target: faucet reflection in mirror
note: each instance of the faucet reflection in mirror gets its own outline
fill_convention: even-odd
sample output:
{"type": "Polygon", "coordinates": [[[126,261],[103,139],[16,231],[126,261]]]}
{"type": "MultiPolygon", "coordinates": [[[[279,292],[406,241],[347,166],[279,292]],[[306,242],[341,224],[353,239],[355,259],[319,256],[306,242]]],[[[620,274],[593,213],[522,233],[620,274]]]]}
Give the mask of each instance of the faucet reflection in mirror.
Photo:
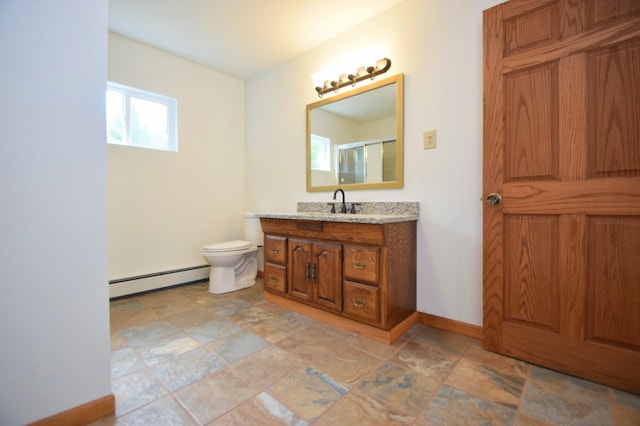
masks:
{"type": "Polygon", "coordinates": [[[337,93],[339,89],[348,85],[354,86],[358,82],[369,78],[373,80],[375,76],[385,73],[391,68],[391,60],[387,58],[384,58],[377,61],[375,66],[363,67],[358,68],[355,74],[342,74],[337,81],[331,80],[332,81],[327,80],[322,87],[318,86],[315,89],[320,99],[325,93],[333,91],[337,93]]]}

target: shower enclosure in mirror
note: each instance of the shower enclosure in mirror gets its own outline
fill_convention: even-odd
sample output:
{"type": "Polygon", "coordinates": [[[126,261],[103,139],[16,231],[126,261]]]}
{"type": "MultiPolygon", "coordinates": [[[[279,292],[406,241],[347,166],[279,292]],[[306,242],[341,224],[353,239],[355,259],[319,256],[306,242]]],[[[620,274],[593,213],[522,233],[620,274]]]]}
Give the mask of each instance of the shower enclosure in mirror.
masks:
{"type": "Polygon", "coordinates": [[[366,189],[399,188],[403,186],[403,74],[399,74],[307,105],[307,191],[330,191],[339,186],[345,189],[366,189]]]}

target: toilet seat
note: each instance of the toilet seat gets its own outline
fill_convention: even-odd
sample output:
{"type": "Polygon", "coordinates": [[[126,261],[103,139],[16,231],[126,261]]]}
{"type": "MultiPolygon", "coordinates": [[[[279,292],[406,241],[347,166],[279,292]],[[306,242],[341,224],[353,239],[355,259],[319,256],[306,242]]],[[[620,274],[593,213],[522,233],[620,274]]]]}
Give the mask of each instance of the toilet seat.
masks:
{"type": "Polygon", "coordinates": [[[233,252],[236,251],[245,250],[251,247],[251,242],[243,240],[235,240],[231,241],[213,244],[207,245],[203,247],[203,251],[209,253],[233,252]]]}

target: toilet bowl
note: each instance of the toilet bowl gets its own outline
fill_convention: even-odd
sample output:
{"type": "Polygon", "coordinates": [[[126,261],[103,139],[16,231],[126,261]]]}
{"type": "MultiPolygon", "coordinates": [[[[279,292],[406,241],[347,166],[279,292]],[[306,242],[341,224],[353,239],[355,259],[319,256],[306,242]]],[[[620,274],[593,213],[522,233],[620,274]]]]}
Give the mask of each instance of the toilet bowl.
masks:
{"type": "Polygon", "coordinates": [[[254,214],[245,214],[245,240],[236,240],[207,245],[203,247],[202,255],[210,266],[209,292],[215,294],[226,293],[254,286],[258,269],[258,245],[262,245],[263,236],[258,217],[254,214]]]}

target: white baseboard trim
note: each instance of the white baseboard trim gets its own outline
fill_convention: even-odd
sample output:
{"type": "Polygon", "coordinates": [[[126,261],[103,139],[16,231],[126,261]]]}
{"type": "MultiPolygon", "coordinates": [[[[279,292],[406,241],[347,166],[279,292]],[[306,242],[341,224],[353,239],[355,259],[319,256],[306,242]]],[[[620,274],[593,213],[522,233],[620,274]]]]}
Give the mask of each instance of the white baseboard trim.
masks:
{"type": "Polygon", "coordinates": [[[110,281],[109,286],[109,297],[114,298],[133,294],[192,282],[205,280],[209,278],[210,269],[209,266],[197,267],[159,273],[110,281]]]}

